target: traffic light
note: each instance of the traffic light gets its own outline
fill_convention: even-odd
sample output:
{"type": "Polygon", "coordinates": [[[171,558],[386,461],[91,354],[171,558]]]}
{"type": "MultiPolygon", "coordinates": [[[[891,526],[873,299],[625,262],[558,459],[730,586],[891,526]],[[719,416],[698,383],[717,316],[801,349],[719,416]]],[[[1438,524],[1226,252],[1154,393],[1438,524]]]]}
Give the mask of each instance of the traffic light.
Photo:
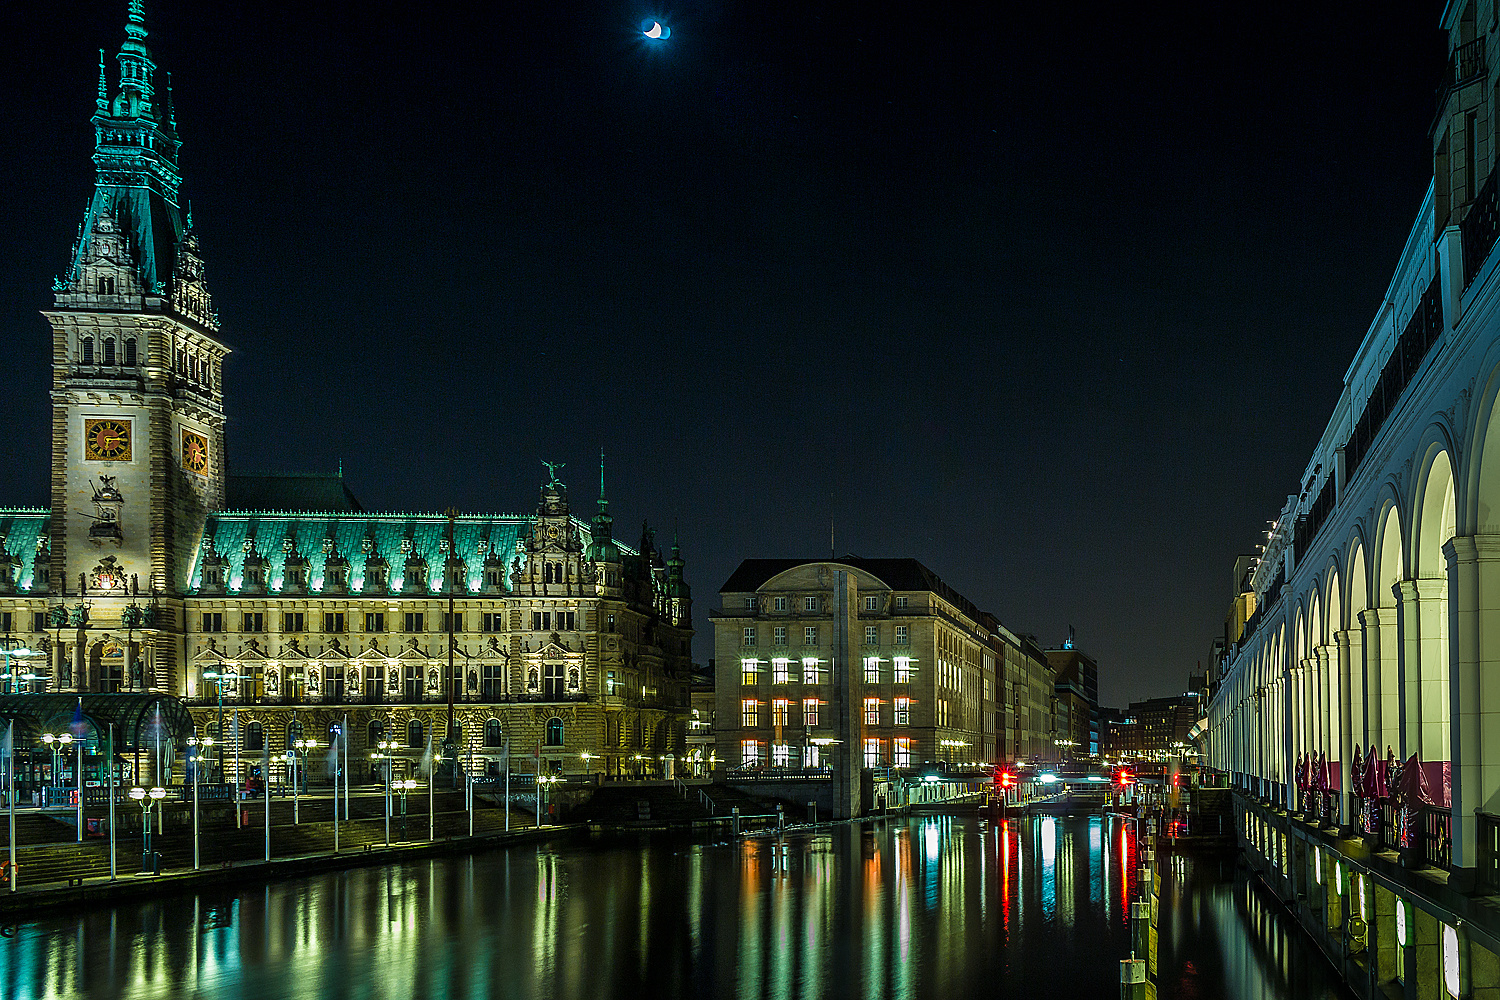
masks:
{"type": "Polygon", "coordinates": [[[1016,774],[1008,768],[1001,768],[996,772],[995,781],[997,787],[1003,791],[1008,791],[1016,787],[1018,783],[1016,774]]]}
{"type": "Polygon", "coordinates": [[[1114,784],[1122,790],[1126,789],[1135,783],[1136,777],[1132,769],[1127,766],[1120,766],[1115,769],[1114,776],[1114,784]]]}

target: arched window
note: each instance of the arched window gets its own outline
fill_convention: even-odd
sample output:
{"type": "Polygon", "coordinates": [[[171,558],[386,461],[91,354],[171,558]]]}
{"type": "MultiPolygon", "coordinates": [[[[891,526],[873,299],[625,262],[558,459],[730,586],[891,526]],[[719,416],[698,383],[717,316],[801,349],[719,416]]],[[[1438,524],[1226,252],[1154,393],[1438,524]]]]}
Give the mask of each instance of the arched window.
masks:
{"type": "Polygon", "coordinates": [[[414,719],[409,722],[407,729],[407,740],[409,748],[421,748],[423,745],[423,726],[420,720],[414,719]]]}
{"type": "Polygon", "coordinates": [[[244,752],[262,752],[265,748],[265,741],[263,728],[261,722],[250,722],[244,726],[244,752]]]}
{"type": "Polygon", "coordinates": [[[93,364],[94,360],[94,341],[92,337],[85,337],[82,341],[81,350],[82,364],[93,364]]]}
{"type": "Polygon", "coordinates": [[[500,748],[503,744],[503,730],[499,719],[492,718],[486,721],[484,732],[484,744],[486,748],[500,748]]]}
{"type": "Polygon", "coordinates": [[[303,738],[303,728],[302,723],[298,720],[294,720],[286,725],[286,744],[289,749],[294,748],[296,743],[303,738]]]}
{"type": "Polygon", "coordinates": [[[137,342],[135,338],[126,338],[124,345],[124,365],[134,367],[137,363],[137,342]]]}
{"type": "Polygon", "coordinates": [[[106,365],[114,365],[116,360],[116,343],[114,337],[106,337],[103,342],[103,352],[104,358],[103,363],[106,365]]]}
{"type": "Polygon", "coordinates": [[[367,746],[373,747],[384,739],[384,724],[382,720],[375,719],[370,721],[367,725],[367,746]]]}
{"type": "Polygon", "coordinates": [[[546,745],[554,747],[564,746],[564,729],[562,719],[554,717],[546,722],[546,745]]]}

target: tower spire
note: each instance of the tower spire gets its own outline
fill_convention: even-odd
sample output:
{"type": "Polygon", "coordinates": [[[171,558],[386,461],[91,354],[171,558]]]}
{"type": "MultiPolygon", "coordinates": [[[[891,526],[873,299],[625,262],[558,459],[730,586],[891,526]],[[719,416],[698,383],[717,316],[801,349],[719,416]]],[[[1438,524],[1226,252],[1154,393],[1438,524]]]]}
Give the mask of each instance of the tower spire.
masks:
{"type": "Polygon", "coordinates": [[[99,51],[99,65],[98,86],[96,102],[97,109],[101,112],[107,111],[109,103],[105,64],[105,51],[102,47],[99,51]]]}
{"type": "Polygon", "coordinates": [[[605,455],[604,450],[601,445],[600,454],[600,490],[598,503],[600,512],[604,512],[607,508],[607,500],[605,494],[605,472],[604,463],[605,455]]]}

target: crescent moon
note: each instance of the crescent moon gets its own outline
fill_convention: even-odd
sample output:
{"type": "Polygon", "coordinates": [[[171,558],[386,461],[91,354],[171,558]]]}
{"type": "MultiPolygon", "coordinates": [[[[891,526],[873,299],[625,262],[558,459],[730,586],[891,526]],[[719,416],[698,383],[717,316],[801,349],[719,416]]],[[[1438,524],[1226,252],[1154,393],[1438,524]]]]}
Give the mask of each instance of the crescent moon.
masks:
{"type": "Polygon", "coordinates": [[[660,38],[662,34],[662,25],[658,22],[653,20],[651,29],[644,31],[645,36],[654,39],[660,38]]]}

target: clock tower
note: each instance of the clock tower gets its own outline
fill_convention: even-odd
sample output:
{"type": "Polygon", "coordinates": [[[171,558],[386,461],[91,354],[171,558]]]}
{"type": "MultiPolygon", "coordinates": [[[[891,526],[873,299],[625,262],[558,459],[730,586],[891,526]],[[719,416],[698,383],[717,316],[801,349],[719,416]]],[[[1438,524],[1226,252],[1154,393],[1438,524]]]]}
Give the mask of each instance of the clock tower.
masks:
{"type": "MultiPolygon", "coordinates": [[[[54,282],[55,306],[44,313],[51,326],[54,367],[50,592],[73,604],[87,602],[91,627],[119,619],[125,605],[159,596],[165,621],[181,620],[169,605],[183,593],[206,513],[223,508],[225,475],[221,363],[229,350],[221,343],[190,214],[180,209],[177,134],[170,85],[159,91],[140,0],[130,0],[113,94],[102,54],[94,125],[96,184],[66,272],[54,282]]],[[[76,687],[91,687],[81,676],[76,687]]]]}

